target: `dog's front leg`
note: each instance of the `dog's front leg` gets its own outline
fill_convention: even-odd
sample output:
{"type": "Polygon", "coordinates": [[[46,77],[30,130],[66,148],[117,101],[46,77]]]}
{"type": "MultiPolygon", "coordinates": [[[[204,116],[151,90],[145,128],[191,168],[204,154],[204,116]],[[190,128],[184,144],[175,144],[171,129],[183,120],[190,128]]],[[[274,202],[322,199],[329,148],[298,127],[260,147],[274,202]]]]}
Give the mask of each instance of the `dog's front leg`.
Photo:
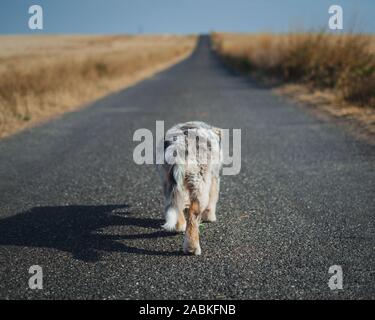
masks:
{"type": "Polygon", "coordinates": [[[200,212],[199,203],[197,200],[193,200],[190,205],[188,213],[188,218],[186,230],[183,247],[184,254],[188,254],[201,255],[201,249],[199,241],[199,228],[200,212]]]}

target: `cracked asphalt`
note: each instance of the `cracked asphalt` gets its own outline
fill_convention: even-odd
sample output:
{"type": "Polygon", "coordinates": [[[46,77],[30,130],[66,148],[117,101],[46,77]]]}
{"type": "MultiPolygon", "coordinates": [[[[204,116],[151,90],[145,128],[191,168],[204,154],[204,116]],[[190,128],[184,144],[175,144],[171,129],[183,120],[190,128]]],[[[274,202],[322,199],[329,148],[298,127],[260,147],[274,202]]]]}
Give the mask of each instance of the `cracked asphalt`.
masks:
{"type": "Polygon", "coordinates": [[[0,141],[0,299],[279,299],[375,299],[374,223],[375,205],[375,148],[353,137],[335,123],[317,118],[300,106],[272,93],[224,67],[211,50],[208,37],[201,37],[194,53],[181,63],[134,86],[98,100],[87,107],[0,141]],[[205,225],[201,237],[202,257],[185,256],[181,253],[183,235],[164,232],[161,228],[163,213],[162,189],[155,169],[152,165],[137,166],[133,161],[133,149],[139,142],[133,142],[133,132],[140,128],[147,128],[155,132],[155,120],[164,120],[166,129],[179,121],[200,120],[224,128],[242,128],[242,165],[240,175],[223,177],[218,208],[218,222],[205,225]],[[341,265],[343,272],[343,289],[332,291],[328,286],[328,268],[333,265],[341,265]],[[32,264],[43,267],[43,290],[28,289],[29,268],[32,264]]]}

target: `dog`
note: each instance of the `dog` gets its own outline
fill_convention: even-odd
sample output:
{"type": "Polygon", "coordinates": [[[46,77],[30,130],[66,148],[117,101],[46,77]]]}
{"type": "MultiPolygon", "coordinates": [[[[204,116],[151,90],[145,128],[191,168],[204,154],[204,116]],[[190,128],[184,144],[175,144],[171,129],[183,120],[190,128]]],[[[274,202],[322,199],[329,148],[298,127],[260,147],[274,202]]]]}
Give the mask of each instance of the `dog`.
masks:
{"type": "Polygon", "coordinates": [[[221,148],[222,130],[200,121],[193,121],[175,125],[167,131],[164,141],[164,163],[159,167],[165,199],[165,223],[162,227],[168,231],[185,232],[183,251],[186,254],[201,255],[201,248],[199,238],[199,227],[201,220],[208,222],[216,222],[216,205],[219,197],[220,181],[220,175],[223,157],[221,148]],[[184,212],[187,208],[187,220],[184,212]]]}

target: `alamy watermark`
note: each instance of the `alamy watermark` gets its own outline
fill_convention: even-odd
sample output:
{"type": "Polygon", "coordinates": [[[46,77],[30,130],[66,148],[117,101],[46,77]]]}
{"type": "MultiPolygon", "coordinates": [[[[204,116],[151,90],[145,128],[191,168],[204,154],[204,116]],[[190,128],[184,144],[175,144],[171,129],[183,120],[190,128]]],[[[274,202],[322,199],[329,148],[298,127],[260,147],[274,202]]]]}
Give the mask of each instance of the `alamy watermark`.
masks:
{"type": "Polygon", "coordinates": [[[151,130],[144,128],[139,129],[134,132],[133,141],[140,142],[135,148],[133,152],[133,159],[135,163],[140,165],[145,164],[188,164],[189,160],[198,161],[195,163],[204,164],[208,161],[211,163],[216,163],[220,162],[223,166],[222,175],[235,175],[239,173],[241,169],[241,129],[233,129],[231,134],[231,130],[227,129],[220,129],[220,140],[211,139],[210,129],[199,128],[201,134],[196,138],[196,130],[188,130],[187,140],[189,144],[186,146],[180,142],[179,149],[173,153],[173,148],[167,157],[164,152],[164,141],[169,140],[176,140],[177,138],[186,136],[184,131],[174,130],[173,133],[168,132],[165,136],[164,129],[164,121],[156,121],[155,141],[151,130]],[[205,152],[209,144],[210,153],[205,152]],[[156,152],[154,158],[154,143],[156,152]],[[208,160],[207,155],[211,156],[208,160]],[[196,157],[192,156],[193,152],[196,157]],[[187,153],[190,156],[186,157],[187,153]]]}
{"type": "Polygon", "coordinates": [[[33,5],[29,7],[28,12],[31,16],[29,18],[28,23],[28,27],[32,30],[43,30],[43,8],[39,5],[33,5]]]}
{"type": "Polygon", "coordinates": [[[328,10],[328,12],[331,16],[329,17],[328,24],[329,29],[334,30],[342,30],[343,28],[343,8],[339,5],[331,5],[328,10]]]}
{"type": "Polygon", "coordinates": [[[39,290],[43,289],[43,270],[41,266],[37,265],[32,265],[29,269],[29,271],[28,272],[33,275],[29,278],[28,284],[30,289],[34,290],[39,289],[39,290]]]}
{"type": "Polygon", "coordinates": [[[328,271],[329,274],[333,274],[330,278],[328,282],[328,285],[331,290],[342,290],[343,288],[343,271],[341,266],[339,265],[331,265],[328,271]]]}

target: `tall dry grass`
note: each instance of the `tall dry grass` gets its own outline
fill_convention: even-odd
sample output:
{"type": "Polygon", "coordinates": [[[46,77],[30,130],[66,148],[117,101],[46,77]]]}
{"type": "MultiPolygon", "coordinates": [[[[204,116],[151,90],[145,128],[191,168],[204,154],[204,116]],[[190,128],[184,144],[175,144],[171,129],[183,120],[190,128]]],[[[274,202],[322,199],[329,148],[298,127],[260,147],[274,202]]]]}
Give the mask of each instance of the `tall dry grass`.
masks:
{"type": "Polygon", "coordinates": [[[0,51],[0,137],[10,134],[30,124],[76,108],[81,105],[112,91],[119,89],[144,78],[178,61],[190,53],[195,45],[196,37],[192,36],[1,36],[0,40],[1,44],[0,51]]]}
{"type": "Polygon", "coordinates": [[[321,33],[294,33],[277,35],[273,34],[238,34],[216,33],[212,35],[215,49],[230,63],[243,70],[281,79],[286,82],[294,82],[303,83],[313,88],[320,89],[332,89],[339,98],[346,102],[361,106],[375,107],[375,37],[370,35],[350,34],[336,35],[321,33]]]}

